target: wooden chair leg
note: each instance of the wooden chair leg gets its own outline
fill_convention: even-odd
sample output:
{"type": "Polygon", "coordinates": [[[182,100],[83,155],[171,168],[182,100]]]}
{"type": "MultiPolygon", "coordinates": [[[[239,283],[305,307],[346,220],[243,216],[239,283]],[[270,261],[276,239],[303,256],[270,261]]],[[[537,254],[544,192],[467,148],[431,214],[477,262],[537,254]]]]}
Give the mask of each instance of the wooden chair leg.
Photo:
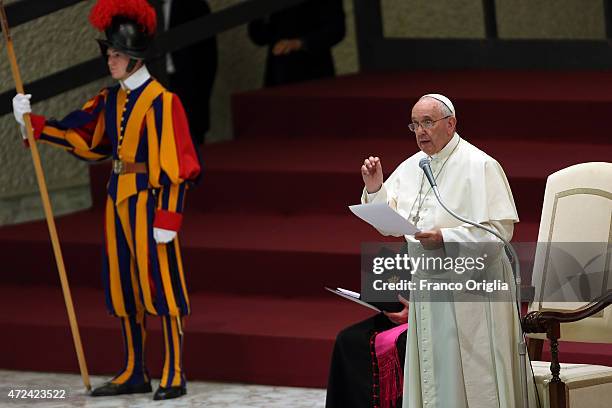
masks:
{"type": "Polygon", "coordinates": [[[555,328],[549,330],[547,336],[550,342],[551,358],[551,363],[550,368],[552,376],[549,385],[550,408],[567,408],[568,399],[566,395],[566,385],[560,378],[560,369],[558,344],[559,328],[558,323],[555,328]]]}
{"type": "Polygon", "coordinates": [[[531,360],[538,361],[542,359],[542,356],[544,340],[535,338],[528,338],[527,347],[529,356],[531,360]]]}

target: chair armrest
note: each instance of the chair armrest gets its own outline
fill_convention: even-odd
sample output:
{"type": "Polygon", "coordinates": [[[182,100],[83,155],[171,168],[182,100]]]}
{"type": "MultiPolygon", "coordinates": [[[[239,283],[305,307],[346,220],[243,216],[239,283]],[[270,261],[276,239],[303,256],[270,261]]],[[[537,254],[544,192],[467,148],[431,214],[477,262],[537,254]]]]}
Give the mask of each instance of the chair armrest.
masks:
{"type": "Polygon", "coordinates": [[[560,377],[559,349],[560,327],[561,323],[569,323],[578,321],[591,316],[599,312],[604,309],[612,303],[612,289],[608,292],[584,306],[574,310],[564,311],[534,311],[529,313],[520,320],[525,333],[545,333],[550,342],[551,358],[551,365],[550,367],[552,375],[549,386],[550,407],[567,407],[566,387],[560,377]]]}
{"type": "Polygon", "coordinates": [[[549,333],[550,330],[562,323],[569,323],[578,321],[591,316],[599,312],[604,309],[612,303],[612,290],[609,291],[586,305],[574,310],[564,311],[532,311],[522,318],[522,325],[525,333],[549,333]]]}

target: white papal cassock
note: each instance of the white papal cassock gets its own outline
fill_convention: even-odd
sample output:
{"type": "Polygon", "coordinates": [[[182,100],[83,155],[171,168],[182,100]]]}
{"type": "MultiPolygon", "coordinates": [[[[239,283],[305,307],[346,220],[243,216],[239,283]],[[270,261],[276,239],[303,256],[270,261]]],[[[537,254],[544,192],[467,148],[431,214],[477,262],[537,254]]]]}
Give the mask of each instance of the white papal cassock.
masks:
{"type": "MultiPolygon", "coordinates": [[[[403,403],[403,408],[439,407],[468,408],[522,407],[517,341],[520,322],[513,302],[488,301],[480,297],[475,302],[425,301],[417,294],[411,293],[409,316],[403,403]]],[[[455,133],[453,137],[441,151],[431,157],[431,167],[443,199],[450,208],[460,215],[494,229],[508,240],[512,237],[514,223],[519,220],[507,179],[499,163],[455,133]]],[[[514,294],[511,264],[498,240],[487,232],[456,220],[439,205],[419,165],[419,161],[428,155],[418,152],[403,162],[391,175],[377,193],[368,194],[364,189],[362,203],[386,202],[411,222],[418,211],[417,227],[424,231],[440,227],[445,243],[488,243],[496,249],[492,252],[487,251],[489,257],[484,280],[500,279],[511,284],[510,291],[514,294]]],[[[417,258],[424,251],[420,243],[411,236],[406,236],[410,255],[417,258]]],[[[427,278],[427,271],[417,271],[416,277],[427,278]]],[[[530,380],[530,395],[534,385],[530,380]]]]}

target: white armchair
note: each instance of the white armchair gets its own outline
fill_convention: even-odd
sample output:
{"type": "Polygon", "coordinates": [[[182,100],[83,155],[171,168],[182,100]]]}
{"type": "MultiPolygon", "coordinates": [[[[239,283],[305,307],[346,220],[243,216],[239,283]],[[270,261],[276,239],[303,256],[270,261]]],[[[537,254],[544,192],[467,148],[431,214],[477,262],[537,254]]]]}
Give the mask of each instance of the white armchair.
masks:
{"type": "Polygon", "coordinates": [[[547,181],[531,284],[535,287],[535,299],[530,305],[528,315],[523,318],[523,326],[529,337],[529,352],[533,360],[541,359],[543,339],[548,338],[551,346],[551,363],[536,361],[532,362],[544,408],[612,407],[612,367],[577,364],[558,364],[558,340],[595,343],[612,343],[612,308],[607,307],[612,301],[612,210],[612,163],[596,162],[575,165],[550,175],[547,181]],[[591,297],[567,302],[567,295],[578,286],[570,283],[574,279],[580,279],[582,287],[586,286],[591,297]],[[553,256],[557,244],[561,245],[567,256],[563,259],[553,256]],[[568,268],[568,260],[581,268],[568,268]],[[572,269],[573,277],[565,272],[572,269]],[[554,299],[553,292],[559,295],[559,299],[554,299]]]}

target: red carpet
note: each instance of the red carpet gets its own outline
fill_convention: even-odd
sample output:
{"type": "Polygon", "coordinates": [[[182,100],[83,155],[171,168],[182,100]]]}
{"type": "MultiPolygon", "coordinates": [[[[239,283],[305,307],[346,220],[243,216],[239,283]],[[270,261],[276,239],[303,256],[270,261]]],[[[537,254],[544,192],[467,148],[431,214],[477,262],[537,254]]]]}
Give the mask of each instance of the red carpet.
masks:
{"type": "MultiPolygon", "coordinates": [[[[330,339],[334,336],[339,326],[351,324],[354,320],[367,318],[369,312],[335,299],[313,300],[309,298],[291,298],[252,296],[247,297],[198,292],[192,296],[193,315],[186,324],[185,351],[185,369],[189,379],[320,387],[328,367],[330,339]],[[334,318],[321,319],[331,311],[334,318]]],[[[0,288],[5,313],[0,317],[0,324],[3,330],[2,345],[7,352],[2,354],[1,367],[7,369],[75,372],[77,368],[60,289],[52,287],[22,287],[5,285],[0,288]]],[[[103,304],[103,293],[99,290],[76,287],[73,291],[85,351],[90,371],[94,373],[114,373],[123,362],[121,336],[115,320],[107,316],[103,304]]],[[[147,361],[152,375],[159,378],[163,361],[163,342],[158,319],[148,318],[147,361]]]]}
{"type": "MultiPolygon", "coordinates": [[[[612,150],[604,120],[612,108],[612,90],[609,73],[594,73],[587,78],[578,73],[461,72],[457,73],[412,73],[353,76],[276,89],[243,93],[234,97],[234,120],[238,141],[211,145],[204,149],[205,172],[202,184],[187,196],[188,213],[181,238],[194,313],[187,323],[186,364],[188,378],[287,385],[324,386],[334,337],[339,329],[370,314],[321,290],[325,284],[359,288],[359,252],[361,242],[382,240],[379,234],[350,214],[346,206],[358,201],[362,185],[358,170],[365,155],[381,155],[386,174],[417,149],[408,128],[410,103],[427,90],[441,90],[452,98],[459,114],[460,134],[497,159],[506,170],[522,220],[515,232],[515,241],[536,240],[546,175],[572,164],[588,161],[610,161],[612,150]]],[[[45,224],[40,222],[0,228],[4,277],[0,288],[2,345],[5,351],[0,358],[0,368],[73,371],[77,369],[45,224]]],[[[90,368],[93,373],[111,373],[119,368],[122,353],[117,322],[105,314],[100,279],[102,208],[108,165],[91,167],[94,209],[58,219],[58,226],[90,368]]],[[[561,354],[565,361],[612,364],[612,346],[589,347],[562,345],[561,354]]],[[[148,350],[152,372],[160,371],[161,347],[158,323],[150,320],[153,332],[148,350]]]]}
{"type": "Polygon", "coordinates": [[[233,99],[233,114],[235,134],[239,138],[281,138],[342,137],[347,139],[366,138],[411,137],[408,127],[411,106],[421,95],[432,92],[443,93],[453,101],[457,111],[459,133],[469,139],[509,139],[524,138],[553,141],[567,140],[572,142],[609,143],[610,135],[606,130],[606,119],[612,110],[612,72],[587,72],[445,71],[441,72],[417,72],[377,73],[350,75],[333,81],[321,81],[270,90],[259,90],[236,95],[233,99]]]}

